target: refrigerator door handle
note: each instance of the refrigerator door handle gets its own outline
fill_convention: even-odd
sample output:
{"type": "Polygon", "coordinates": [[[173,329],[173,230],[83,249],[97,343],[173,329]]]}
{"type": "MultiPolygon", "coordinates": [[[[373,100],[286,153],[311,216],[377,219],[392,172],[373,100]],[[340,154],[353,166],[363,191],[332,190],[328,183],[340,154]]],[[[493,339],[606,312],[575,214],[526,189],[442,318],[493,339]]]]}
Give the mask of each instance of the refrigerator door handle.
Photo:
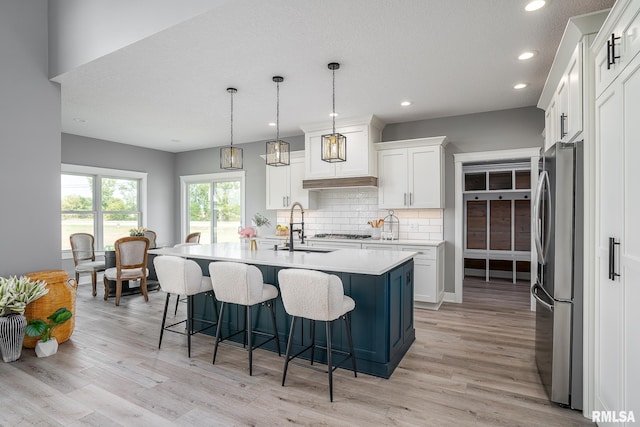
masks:
{"type": "MultiPolygon", "coordinates": [[[[540,210],[543,199],[542,196],[546,182],[546,187],[550,192],[550,185],[548,172],[544,169],[539,176],[538,184],[536,189],[534,203],[534,228],[535,226],[534,240],[539,264],[544,265],[546,262],[546,250],[549,243],[550,235],[550,229],[548,226],[543,240],[541,225],[540,210]]],[[[551,212],[551,199],[550,197],[547,204],[546,202],[546,214],[547,221],[550,220],[551,212]]]]}
{"type": "Polygon", "coordinates": [[[547,292],[540,284],[537,280],[531,287],[531,293],[537,301],[550,311],[553,312],[554,308],[553,304],[551,302],[551,304],[545,301],[539,296],[538,291],[539,290],[541,290],[549,300],[553,302],[553,299],[547,292]]]}

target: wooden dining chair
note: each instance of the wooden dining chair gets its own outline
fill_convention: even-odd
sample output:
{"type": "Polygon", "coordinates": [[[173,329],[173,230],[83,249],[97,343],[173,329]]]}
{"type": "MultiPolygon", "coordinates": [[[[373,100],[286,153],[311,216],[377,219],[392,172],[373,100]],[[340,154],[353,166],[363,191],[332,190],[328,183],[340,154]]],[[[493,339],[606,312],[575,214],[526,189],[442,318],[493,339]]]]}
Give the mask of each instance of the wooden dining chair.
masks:
{"type": "Polygon", "coordinates": [[[115,305],[119,306],[120,299],[122,292],[122,280],[140,280],[140,290],[144,297],[145,301],[148,301],[147,286],[146,282],[149,271],[147,267],[147,263],[149,244],[149,239],[143,236],[132,236],[118,239],[115,243],[116,267],[110,268],[105,270],[104,279],[105,293],[104,300],[107,300],[109,296],[109,287],[108,280],[116,281],[116,294],[115,305]]]}
{"type": "Polygon", "coordinates": [[[187,237],[185,239],[185,243],[199,243],[201,235],[201,233],[199,232],[194,232],[187,235],[187,237]]]}
{"type": "Polygon", "coordinates": [[[95,261],[94,236],[88,233],[75,233],[70,235],[70,241],[75,267],[75,276],[76,284],[78,284],[80,274],[85,273],[90,273],[92,281],[92,295],[96,296],[97,292],[96,287],[97,277],[97,273],[105,270],[105,261],[95,261]]]}
{"type": "Polygon", "coordinates": [[[144,233],[144,237],[148,238],[150,243],[149,246],[150,249],[154,249],[158,246],[156,242],[157,236],[156,232],[155,232],[151,230],[145,230],[144,233]]]}

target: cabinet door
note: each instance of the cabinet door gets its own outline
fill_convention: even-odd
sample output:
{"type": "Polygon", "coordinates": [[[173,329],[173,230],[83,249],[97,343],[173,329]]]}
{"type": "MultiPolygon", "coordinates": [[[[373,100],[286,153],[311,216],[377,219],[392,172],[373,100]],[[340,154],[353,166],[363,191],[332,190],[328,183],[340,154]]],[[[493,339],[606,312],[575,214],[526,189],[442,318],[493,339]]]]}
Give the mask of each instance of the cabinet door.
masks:
{"type": "Polygon", "coordinates": [[[556,100],[554,96],[549,106],[545,111],[545,150],[549,149],[557,140],[556,133],[557,126],[556,111],[556,100]]]}
{"type": "Polygon", "coordinates": [[[565,73],[561,79],[556,92],[555,99],[556,107],[555,111],[556,117],[556,124],[555,133],[553,136],[556,141],[565,140],[566,132],[568,97],[568,77],[565,73]]]}
{"type": "Polygon", "coordinates": [[[286,208],[288,208],[296,201],[300,202],[306,209],[309,208],[309,190],[304,190],[302,186],[304,177],[304,159],[295,160],[291,160],[290,167],[290,196],[286,208]]]}
{"type": "Polygon", "coordinates": [[[346,162],[336,163],[336,170],[335,172],[337,177],[361,176],[374,175],[370,170],[369,151],[373,149],[369,144],[368,126],[354,126],[337,129],[338,132],[342,134],[347,138],[346,149],[346,162]]]}
{"type": "Polygon", "coordinates": [[[566,113],[567,117],[564,121],[564,129],[566,134],[562,140],[571,141],[578,133],[582,131],[583,124],[582,113],[582,43],[579,43],[576,48],[569,62],[565,75],[567,79],[567,92],[566,101],[567,99],[566,113]]]}
{"type": "Polygon", "coordinates": [[[438,146],[411,148],[407,149],[408,169],[408,189],[407,206],[413,208],[443,208],[444,204],[442,186],[443,181],[442,176],[443,169],[442,166],[442,147],[438,146]]]}
{"type": "Polygon", "coordinates": [[[622,84],[624,137],[623,154],[624,159],[623,176],[624,200],[623,209],[624,221],[622,225],[623,231],[620,248],[620,267],[621,281],[624,285],[624,334],[625,349],[624,360],[625,396],[623,408],[636,414],[640,413],[640,343],[638,329],[640,322],[640,247],[640,199],[637,185],[640,180],[640,112],[640,55],[630,63],[621,76],[622,84]]]}
{"type": "Polygon", "coordinates": [[[378,165],[379,175],[378,199],[379,207],[388,209],[399,208],[406,208],[408,203],[407,196],[407,149],[391,149],[378,152],[378,165]]]}
{"type": "Polygon", "coordinates": [[[291,166],[284,166],[278,167],[266,166],[266,209],[282,209],[288,207],[288,199],[290,199],[290,170],[291,166]]]}
{"type": "Polygon", "coordinates": [[[414,300],[422,302],[437,303],[439,302],[439,298],[437,286],[436,270],[437,264],[436,260],[428,260],[421,257],[414,257],[414,300]]]}
{"type": "MultiPolygon", "coordinates": [[[[327,132],[314,132],[312,133],[307,133],[305,137],[305,179],[315,179],[335,177],[335,164],[326,162],[321,159],[321,136],[327,132]]],[[[347,144],[347,156],[349,156],[349,147],[347,144]]]]}
{"type": "Polygon", "coordinates": [[[620,241],[622,230],[623,185],[622,114],[622,100],[619,83],[614,83],[596,100],[596,251],[597,261],[596,266],[595,351],[595,402],[596,410],[620,411],[624,408],[622,397],[624,380],[623,369],[623,314],[624,298],[623,285],[619,277],[614,280],[609,280],[609,237],[620,241]]]}

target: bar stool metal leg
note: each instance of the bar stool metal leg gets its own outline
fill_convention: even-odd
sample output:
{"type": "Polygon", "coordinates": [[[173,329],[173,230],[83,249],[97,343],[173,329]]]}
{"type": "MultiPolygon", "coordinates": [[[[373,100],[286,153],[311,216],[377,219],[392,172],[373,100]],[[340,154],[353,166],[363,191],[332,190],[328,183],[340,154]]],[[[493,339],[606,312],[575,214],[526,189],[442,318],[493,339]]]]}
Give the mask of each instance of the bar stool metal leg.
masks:
{"type": "Polygon", "coordinates": [[[252,377],[252,352],[253,348],[252,343],[252,330],[251,311],[251,307],[245,306],[246,316],[246,332],[245,336],[247,337],[247,341],[249,356],[249,373],[252,377]]]}
{"type": "Polygon", "coordinates": [[[282,382],[282,386],[284,386],[287,372],[287,370],[290,359],[295,328],[295,324],[297,320],[297,317],[293,316],[292,319],[288,341],[285,358],[285,362],[283,372],[282,382]]]}
{"type": "Polygon", "coordinates": [[[221,328],[223,315],[225,306],[224,302],[221,303],[221,304],[217,327],[216,330],[216,338],[214,346],[213,360],[212,363],[215,364],[216,357],[218,348],[218,345],[221,339],[221,328]]]}
{"type": "Polygon", "coordinates": [[[281,356],[281,349],[279,339],[279,335],[277,329],[276,320],[273,305],[273,300],[272,300],[268,302],[267,301],[268,308],[269,306],[274,332],[276,345],[279,357],[281,356]]]}
{"type": "Polygon", "coordinates": [[[187,312],[186,327],[187,331],[188,351],[188,357],[192,356],[191,355],[191,336],[193,333],[193,296],[189,295],[187,298],[187,312]]]}
{"type": "Polygon", "coordinates": [[[163,334],[166,322],[167,311],[169,302],[170,295],[171,294],[167,293],[164,311],[159,340],[158,349],[160,349],[163,336],[163,334]]]}
{"type": "Polygon", "coordinates": [[[327,363],[329,384],[330,400],[333,403],[333,370],[332,363],[331,340],[331,324],[330,320],[325,322],[326,328],[326,333],[327,345],[326,343],[327,351],[327,363]]]}

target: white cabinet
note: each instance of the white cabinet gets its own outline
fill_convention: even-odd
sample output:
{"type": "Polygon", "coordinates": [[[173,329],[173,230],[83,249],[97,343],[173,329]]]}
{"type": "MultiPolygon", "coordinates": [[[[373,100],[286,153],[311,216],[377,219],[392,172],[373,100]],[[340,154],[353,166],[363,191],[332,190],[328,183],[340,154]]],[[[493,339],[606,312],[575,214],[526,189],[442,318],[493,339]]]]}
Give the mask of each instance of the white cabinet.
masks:
{"type": "Polygon", "coordinates": [[[437,310],[442,303],[444,295],[444,244],[430,245],[413,245],[385,243],[362,243],[362,249],[375,250],[396,250],[416,252],[419,254],[414,257],[414,306],[418,308],[433,309],[437,310]]]}
{"type": "Polygon", "coordinates": [[[444,208],[444,147],[447,142],[446,137],[435,137],[401,141],[387,142],[377,144],[379,177],[378,186],[378,203],[380,208],[390,209],[399,208],[444,208]]]}
{"type": "Polygon", "coordinates": [[[337,121],[336,132],[342,134],[347,137],[346,148],[346,162],[329,163],[321,160],[321,136],[332,132],[331,124],[324,124],[320,126],[307,126],[303,127],[305,134],[305,150],[306,154],[305,165],[305,179],[320,179],[367,176],[377,176],[375,150],[373,144],[380,140],[382,124],[373,116],[363,119],[355,119],[347,121],[337,121]]]}
{"type": "Polygon", "coordinates": [[[585,73],[585,67],[590,66],[592,57],[590,47],[591,42],[607,15],[606,11],[571,18],[566,28],[537,107],[545,110],[545,140],[544,145],[545,151],[557,142],[572,142],[583,132],[584,112],[583,99],[588,99],[584,94],[591,91],[591,87],[585,73]]]}
{"type": "Polygon", "coordinates": [[[304,152],[298,151],[290,153],[290,165],[276,167],[266,166],[266,209],[289,209],[294,202],[300,202],[305,209],[314,209],[316,204],[316,197],[315,193],[310,195],[308,190],[304,190],[302,186],[304,175],[304,152]]]}
{"type": "MultiPolygon", "coordinates": [[[[632,410],[637,418],[640,413],[640,343],[637,326],[640,322],[640,228],[640,199],[636,185],[640,180],[640,96],[640,55],[632,59],[627,56],[619,62],[608,78],[610,82],[596,99],[596,194],[595,211],[596,233],[596,259],[594,359],[594,409],[600,411],[628,412],[632,410]]],[[[607,21],[596,39],[596,48],[606,47],[612,33],[621,36],[617,29],[628,28],[638,21],[640,1],[618,1],[610,13],[621,20],[607,21]]],[[[630,51],[629,39],[623,36],[621,56],[630,51]]],[[[596,76],[602,64],[595,62],[596,76]]],[[[632,425],[621,422],[616,425],[632,425]]]]}

